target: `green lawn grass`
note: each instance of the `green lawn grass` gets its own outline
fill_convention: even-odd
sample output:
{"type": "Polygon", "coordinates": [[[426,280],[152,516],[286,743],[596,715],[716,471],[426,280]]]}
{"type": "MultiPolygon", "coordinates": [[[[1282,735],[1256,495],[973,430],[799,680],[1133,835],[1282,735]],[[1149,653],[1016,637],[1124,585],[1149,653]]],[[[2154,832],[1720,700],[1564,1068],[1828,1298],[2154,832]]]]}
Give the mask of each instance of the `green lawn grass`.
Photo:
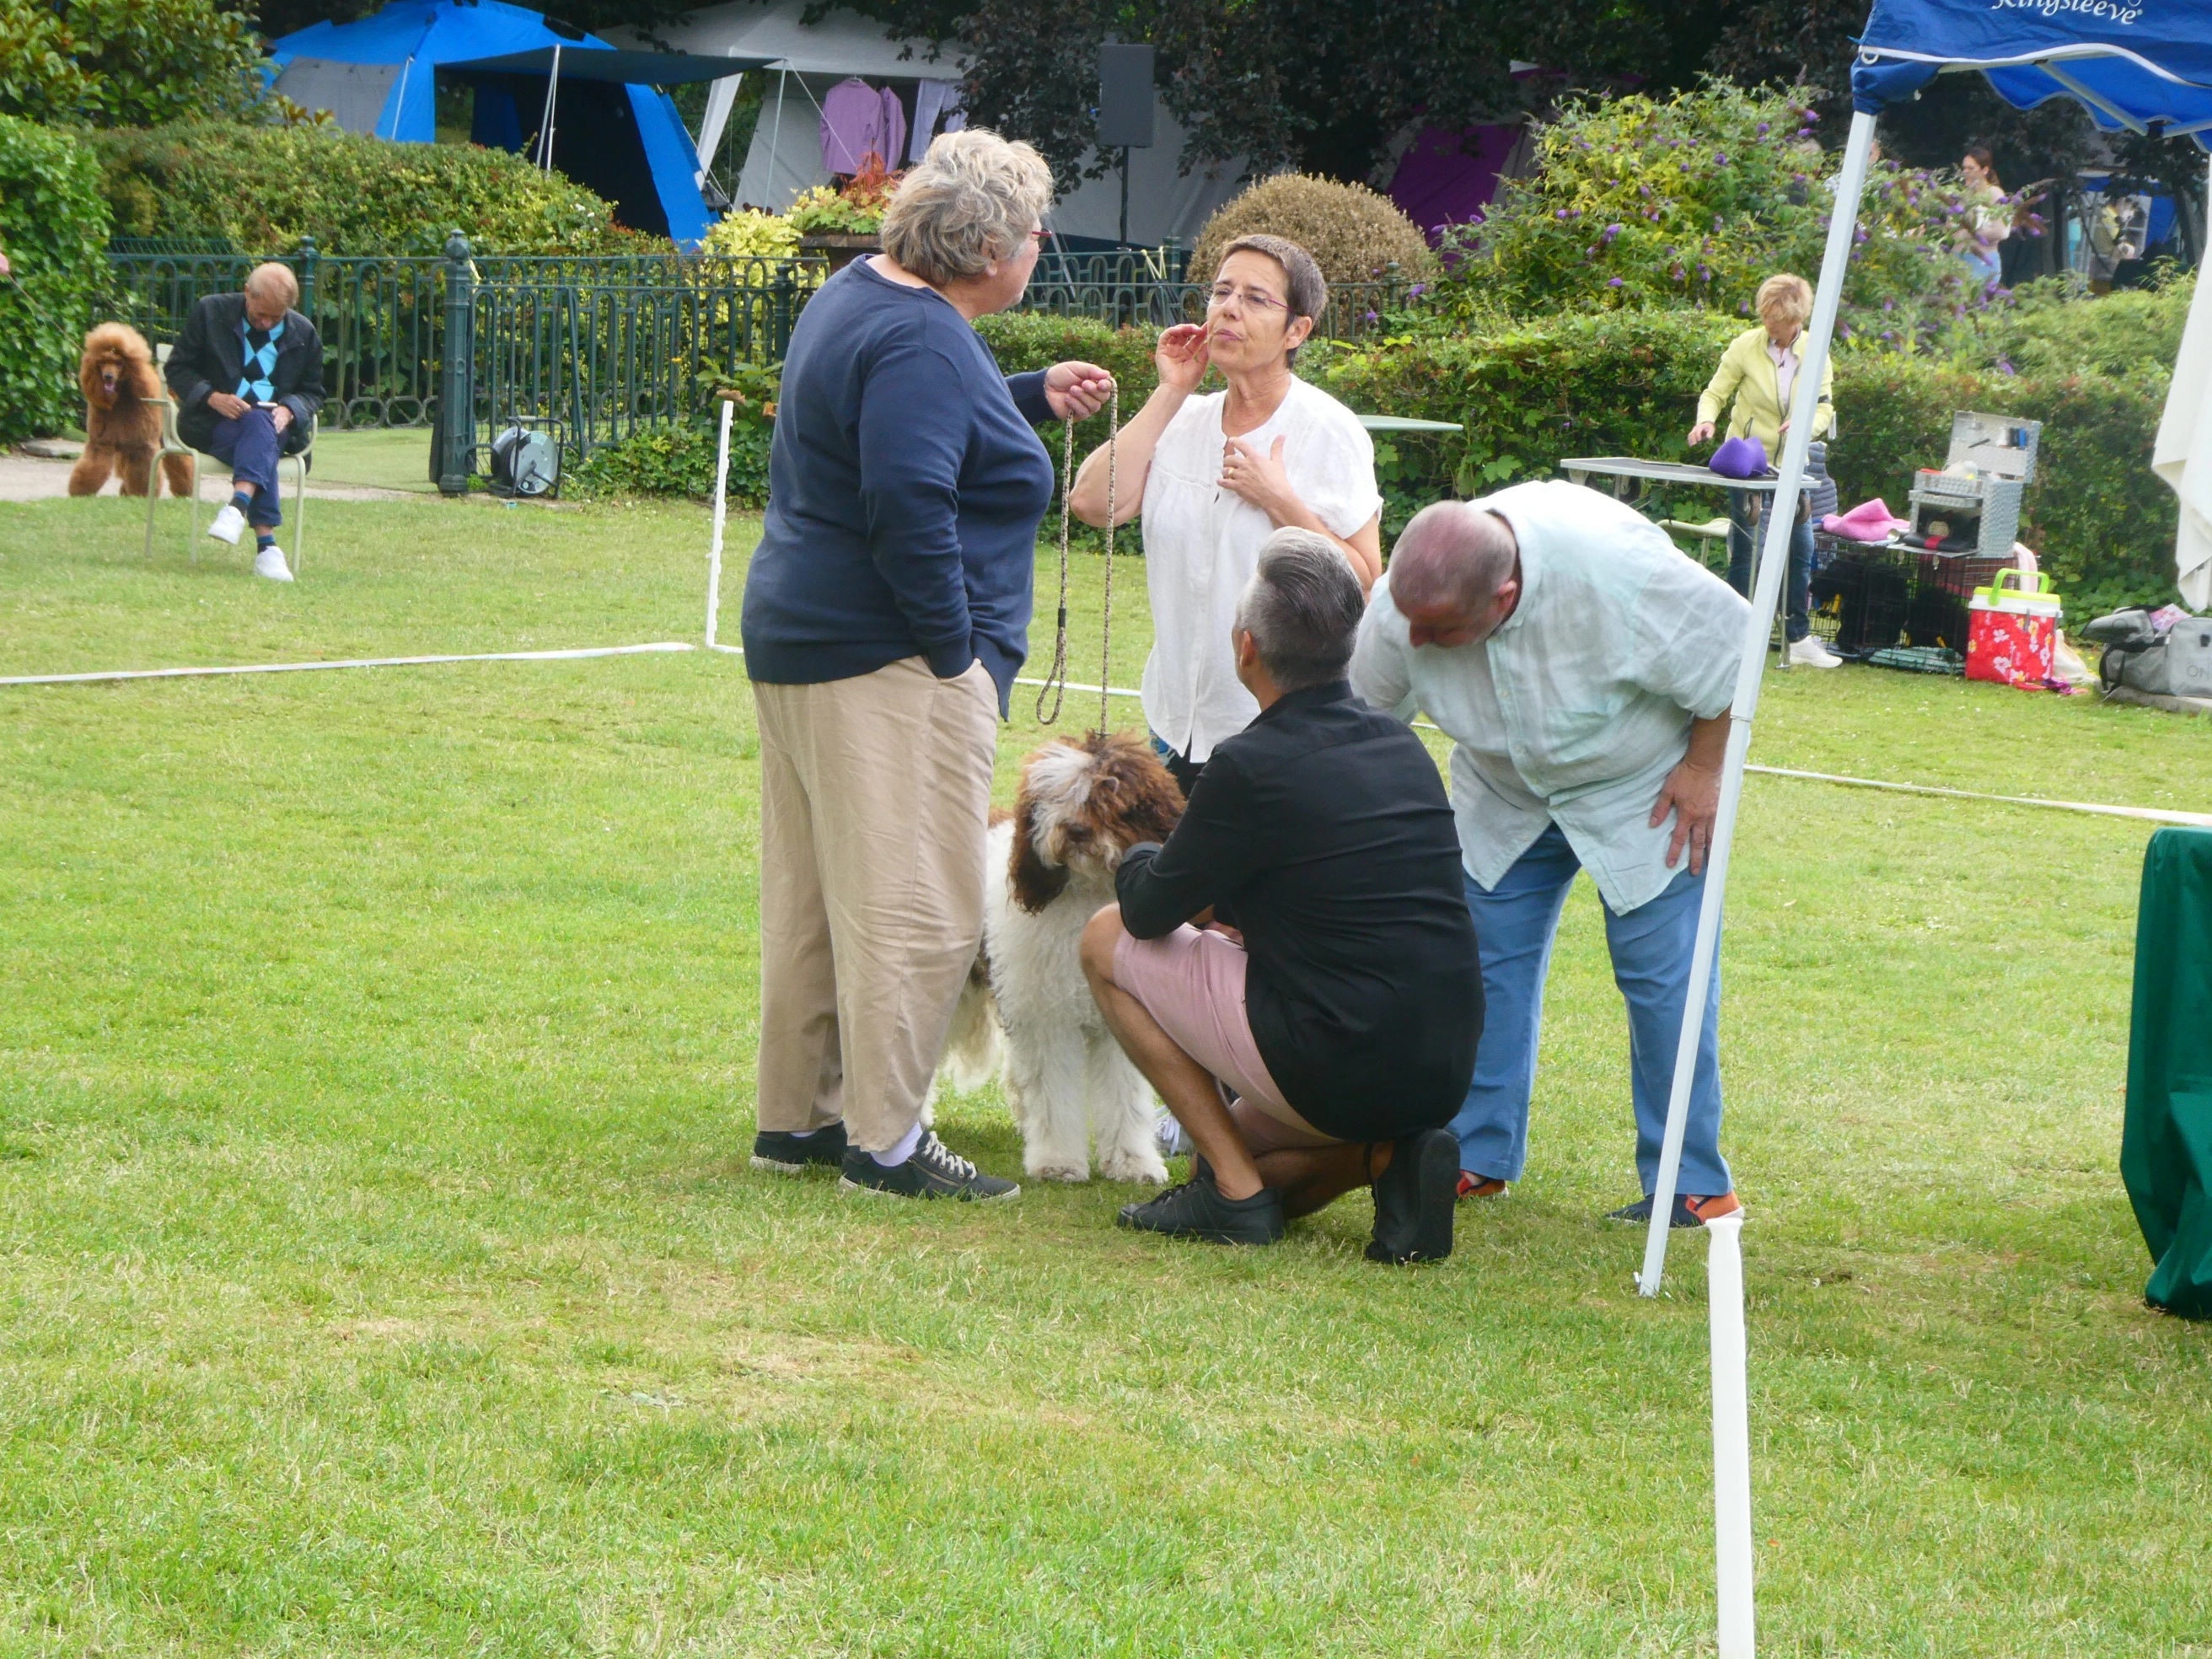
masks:
{"type": "MultiPolygon", "coordinates": [[[[1633,1193],[1624,1025],[1587,884],[1570,904],[1552,985],[1528,1177],[1504,1203],[1468,1210],[1450,1263],[1407,1273],[1364,1263],[1364,1201],[1344,1201],[1266,1253],[1179,1247],[1115,1231],[1115,1187],[1029,1190],[1007,1207],[868,1206],[747,1171],[755,999],[755,738],[739,661],[696,654],[0,690],[0,1655],[1691,1655],[1711,1650],[1711,1530],[1702,1249],[1678,1238],[1664,1299],[1632,1294],[1641,1237],[1594,1219],[1633,1193]]],[[[2115,1172],[2142,824],[1754,777],[1747,789],[1725,951],[1729,1146],[1745,1198],[1761,1638],[1769,1654],[1996,1655],[2212,1653],[2212,1333],[2143,1310],[2147,1260],[2115,1172]]],[[[127,503],[0,506],[0,674],[697,638],[707,520],[697,508],[319,502],[300,583],[255,582],[235,552],[141,557],[127,503]]],[[[1992,791],[2203,808],[2212,799],[2212,727],[2144,712],[1849,668],[1771,679],[1754,761],[1992,791]]],[[[953,1103],[945,1136],[1001,1172],[1019,1168],[1013,1129],[988,1094],[953,1103]]],[[[1146,639],[1139,562],[1117,567],[1115,683],[1133,684],[1146,639]]],[[[1095,678],[1098,562],[1078,561],[1075,678],[1095,678]]],[[[1024,690],[1001,745],[1000,791],[1039,734],[1024,690]]]]}
{"type": "Polygon", "coordinates": [[[436,490],[428,475],[431,433],[425,428],[319,432],[316,441],[313,479],[315,483],[363,485],[429,495],[436,490]]]}

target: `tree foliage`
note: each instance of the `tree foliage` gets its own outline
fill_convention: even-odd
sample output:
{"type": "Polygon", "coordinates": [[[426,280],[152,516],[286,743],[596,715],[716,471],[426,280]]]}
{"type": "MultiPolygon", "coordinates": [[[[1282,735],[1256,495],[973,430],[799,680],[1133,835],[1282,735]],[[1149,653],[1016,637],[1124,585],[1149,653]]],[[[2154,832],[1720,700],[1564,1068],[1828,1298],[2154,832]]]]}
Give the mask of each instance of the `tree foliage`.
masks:
{"type": "Polygon", "coordinates": [[[248,15],[221,9],[215,0],[0,0],[0,112],[47,124],[113,127],[149,125],[198,116],[234,116],[250,109],[262,95],[263,52],[248,15]]]}
{"type": "Polygon", "coordinates": [[[1210,0],[866,0],[864,8],[896,35],[939,43],[945,61],[964,60],[970,117],[1036,143],[1066,185],[1094,143],[1097,46],[1109,38],[1150,41],[1158,48],[1163,97],[1190,136],[1182,160],[1192,166],[1245,157],[1260,173],[1287,166],[1338,179],[1366,179],[1400,131],[1417,119],[1455,127],[1544,106],[1565,79],[1579,85],[1610,86],[1668,58],[1671,45],[1657,0],[1567,0],[1540,9],[1492,0],[1283,0],[1263,9],[1223,6],[1210,0]],[[1514,60],[1538,62],[1553,74],[1516,78],[1514,60]]]}

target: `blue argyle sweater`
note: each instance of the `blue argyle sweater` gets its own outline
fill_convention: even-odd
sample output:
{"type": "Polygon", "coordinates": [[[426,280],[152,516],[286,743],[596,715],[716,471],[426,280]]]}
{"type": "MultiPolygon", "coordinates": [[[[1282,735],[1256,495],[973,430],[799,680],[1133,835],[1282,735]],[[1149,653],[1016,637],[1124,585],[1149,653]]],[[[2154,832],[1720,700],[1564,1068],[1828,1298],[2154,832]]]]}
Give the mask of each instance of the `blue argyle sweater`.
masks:
{"type": "Polygon", "coordinates": [[[276,395],[272,379],[277,359],[278,344],[285,331],[282,320],[273,329],[263,330],[252,326],[249,320],[242,317],[240,326],[243,340],[243,372],[234,394],[252,405],[275,402],[276,395]]]}

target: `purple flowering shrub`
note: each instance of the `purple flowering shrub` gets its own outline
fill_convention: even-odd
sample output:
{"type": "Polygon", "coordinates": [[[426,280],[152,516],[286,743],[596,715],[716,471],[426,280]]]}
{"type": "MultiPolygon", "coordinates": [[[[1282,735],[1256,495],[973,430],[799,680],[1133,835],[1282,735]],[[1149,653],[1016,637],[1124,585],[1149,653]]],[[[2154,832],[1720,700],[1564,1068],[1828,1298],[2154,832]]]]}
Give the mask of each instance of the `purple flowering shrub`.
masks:
{"type": "MultiPolygon", "coordinates": [[[[1748,319],[1759,283],[1778,270],[1817,276],[1838,161],[1813,142],[1814,112],[1784,92],[1713,81],[1663,100],[1637,95],[1575,106],[1539,134],[1534,170],[1508,185],[1486,222],[1462,233],[1435,302],[1443,312],[1502,307],[1526,316],[1569,310],[1691,307],[1748,319]]],[[[1957,258],[1958,228],[1966,205],[1956,182],[1879,164],[1869,183],[1845,295],[1844,335],[1909,350],[1990,302],[1957,258]]]]}

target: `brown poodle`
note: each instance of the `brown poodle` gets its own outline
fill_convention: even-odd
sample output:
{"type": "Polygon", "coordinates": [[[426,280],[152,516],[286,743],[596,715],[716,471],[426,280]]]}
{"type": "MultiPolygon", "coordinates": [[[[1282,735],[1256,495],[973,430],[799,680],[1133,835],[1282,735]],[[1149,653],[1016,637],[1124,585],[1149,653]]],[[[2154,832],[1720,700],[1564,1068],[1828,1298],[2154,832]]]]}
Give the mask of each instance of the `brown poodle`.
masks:
{"type": "MultiPolygon", "coordinates": [[[[87,402],[87,446],[70,475],[68,489],[70,496],[97,495],[112,472],[119,472],[124,495],[146,495],[161,439],[161,418],[156,402],[163,394],[149,343],[137,331],[124,324],[106,322],[87,335],[80,368],[80,384],[87,402]]],[[[192,486],[193,465],[190,456],[174,453],[162,459],[172,495],[185,496],[192,486]]]]}

